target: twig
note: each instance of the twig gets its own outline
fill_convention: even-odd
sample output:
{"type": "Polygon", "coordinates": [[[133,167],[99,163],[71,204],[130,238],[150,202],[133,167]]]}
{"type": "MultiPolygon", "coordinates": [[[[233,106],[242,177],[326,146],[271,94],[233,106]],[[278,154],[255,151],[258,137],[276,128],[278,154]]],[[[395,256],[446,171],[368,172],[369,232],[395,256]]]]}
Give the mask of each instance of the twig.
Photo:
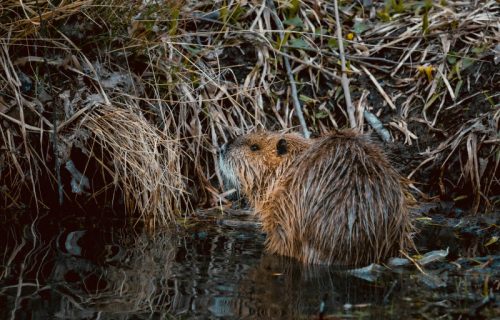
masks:
{"type": "Polygon", "coordinates": [[[437,70],[441,77],[445,85],[448,90],[449,94],[453,101],[457,100],[456,99],[456,97],[446,76],[440,68],[437,69],[437,70]]]}
{"type": "MultiPolygon", "coordinates": [[[[54,131],[51,129],[47,130],[43,130],[42,128],[37,127],[27,124],[25,124],[24,127],[27,131],[28,130],[36,132],[42,132],[51,133],[54,131]]],[[[21,121],[19,120],[2,113],[0,113],[0,116],[12,122],[17,124],[22,127],[23,125],[21,121]]]]}
{"type": "Polygon", "coordinates": [[[400,250],[400,253],[405,256],[408,260],[410,260],[421,273],[425,275],[428,275],[425,271],[420,265],[419,263],[412,258],[405,252],[402,250],[400,250]]]}
{"type": "Polygon", "coordinates": [[[61,131],[62,129],[63,128],[72,122],[76,119],[81,115],[88,111],[92,106],[86,106],[73,114],[70,118],[59,124],[56,131],[57,133],[61,131]]]}
{"type": "Polygon", "coordinates": [[[407,179],[411,179],[414,174],[424,165],[429,162],[435,160],[437,157],[437,155],[433,155],[423,161],[408,175],[407,174],[407,179]]]}
{"type": "Polygon", "coordinates": [[[421,41],[421,39],[418,39],[412,47],[405,55],[398,64],[394,70],[391,74],[391,77],[394,77],[398,71],[405,63],[405,62],[411,55],[419,45],[421,41]]]}
{"type": "Polygon", "coordinates": [[[355,107],[356,121],[357,124],[359,128],[360,132],[363,132],[364,122],[364,114],[366,102],[366,98],[367,98],[369,94],[369,90],[363,90],[361,96],[357,102],[355,107]]]}
{"type": "Polygon", "coordinates": [[[341,81],[341,77],[340,77],[327,69],[323,66],[319,66],[304,60],[300,59],[289,54],[285,52],[278,50],[271,46],[271,50],[277,54],[278,54],[284,57],[284,59],[290,59],[309,67],[314,68],[324,73],[329,76],[334,80],[337,81],[341,81]]]}
{"type": "Polygon", "coordinates": [[[389,105],[392,108],[390,109],[396,110],[396,107],[390,98],[384,90],[380,85],[376,79],[364,66],[360,66],[361,68],[370,79],[373,83],[379,92],[389,105]]]}
{"type": "MultiPolygon", "coordinates": [[[[302,111],[302,107],[298,98],[297,90],[295,80],[292,71],[289,59],[286,55],[283,55],[285,66],[289,79],[291,89],[291,93],[295,108],[297,116],[301,125],[304,137],[308,139],[311,134],[308,128],[302,111]]],[[[279,17],[275,11],[274,3],[270,0],[267,0],[267,5],[270,9],[273,19],[278,27],[281,40],[284,39],[285,35],[283,31],[283,25],[279,17]]],[[[286,51],[286,47],[282,49],[286,51]]]]}
{"type": "Polygon", "coordinates": [[[341,69],[342,73],[341,78],[341,83],[343,88],[347,111],[351,128],[356,128],[357,126],[355,116],[355,111],[352,102],[350,94],[349,85],[349,79],[347,78],[345,57],[343,43],[342,31],[340,21],[338,9],[338,1],[336,0],[334,1],[335,13],[336,24],[337,30],[337,35],[339,48],[339,52],[341,61],[341,69]]]}

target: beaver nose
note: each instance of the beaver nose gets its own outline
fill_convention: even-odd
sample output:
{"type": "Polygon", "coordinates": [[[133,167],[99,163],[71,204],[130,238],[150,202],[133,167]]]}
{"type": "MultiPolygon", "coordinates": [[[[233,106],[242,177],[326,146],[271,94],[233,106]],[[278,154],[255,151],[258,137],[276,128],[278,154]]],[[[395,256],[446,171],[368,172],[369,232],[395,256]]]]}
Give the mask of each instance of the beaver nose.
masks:
{"type": "Polygon", "coordinates": [[[217,151],[218,155],[224,155],[226,153],[227,149],[227,143],[224,143],[217,151]]]}

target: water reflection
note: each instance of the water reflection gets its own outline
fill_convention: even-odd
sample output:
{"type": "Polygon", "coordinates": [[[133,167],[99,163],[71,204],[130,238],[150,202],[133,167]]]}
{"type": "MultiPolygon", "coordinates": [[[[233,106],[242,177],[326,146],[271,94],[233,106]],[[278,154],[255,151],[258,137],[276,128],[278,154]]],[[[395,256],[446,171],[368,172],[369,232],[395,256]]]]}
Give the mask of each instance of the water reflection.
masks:
{"type": "Polygon", "coordinates": [[[184,227],[159,230],[151,235],[130,228],[120,219],[105,214],[95,217],[79,217],[62,214],[47,213],[36,217],[24,215],[4,215],[0,224],[0,240],[2,244],[0,278],[0,319],[39,319],[128,319],[184,318],[195,319],[220,318],[275,319],[357,317],[368,315],[372,318],[402,317],[413,312],[404,306],[404,297],[411,297],[418,288],[414,288],[411,276],[403,274],[372,282],[362,280],[335,268],[317,267],[306,268],[289,259],[263,254],[264,235],[254,228],[234,228],[220,225],[212,220],[194,221],[184,227]]]}

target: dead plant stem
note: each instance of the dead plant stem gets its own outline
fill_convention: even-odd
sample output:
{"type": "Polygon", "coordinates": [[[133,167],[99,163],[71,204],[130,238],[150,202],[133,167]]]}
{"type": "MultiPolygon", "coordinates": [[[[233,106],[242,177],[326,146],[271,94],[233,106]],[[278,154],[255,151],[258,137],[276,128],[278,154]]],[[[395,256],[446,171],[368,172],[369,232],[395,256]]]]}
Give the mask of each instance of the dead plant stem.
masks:
{"type": "MultiPolygon", "coordinates": [[[[289,79],[291,90],[292,99],[294,103],[295,110],[301,126],[305,138],[309,139],[311,134],[308,129],[307,124],[304,118],[302,107],[299,100],[297,91],[296,84],[292,71],[289,59],[287,55],[283,55],[283,58],[287,74],[289,79]]],[[[273,1],[268,0],[267,4],[271,11],[271,14],[279,30],[280,38],[284,39],[283,25],[279,17],[276,12],[273,1]]],[[[286,51],[286,47],[282,49],[286,51]]]]}
{"type": "Polygon", "coordinates": [[[349,79],[347,78],[345,57],[343,43],[342,30],[339,16],[338,7],[338,1],[334,0],[335,16],[337,31],[338,44],[339,48],[339,53],[341,61],[341,73],[342,71],[341,79],[341,83],[343,88],[347,111],[351,128],[356,128],[357,126],[355,116],[355,112],[354,107],[352,104],[349,87],[349,79]]]}

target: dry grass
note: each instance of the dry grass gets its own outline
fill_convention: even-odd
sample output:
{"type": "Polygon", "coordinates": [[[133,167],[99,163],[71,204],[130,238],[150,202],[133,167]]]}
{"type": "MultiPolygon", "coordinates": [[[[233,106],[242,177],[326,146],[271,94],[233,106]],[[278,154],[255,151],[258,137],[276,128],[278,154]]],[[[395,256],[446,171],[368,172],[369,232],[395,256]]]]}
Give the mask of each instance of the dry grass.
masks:
{"type": "MultiPolygon", "coordinates": [[[[66,140],[71,142],[76,130],[97,122],[93,130],[97,141],[118,156],[148,153],[157,165],[169,167],[171,186],[157,180],[146,183],[131,175],[158,170],[143,166],[145,160],[127,161],[107,167],[120,178],[128,207],[148,216],[150,208],[171,208],[178,198],[181,176],[190,177],[186,189],[195,205],[210,206],[220,202],[218,186],[221,179],[214,164],[217,149],[221,143],[240,133],[262,127],[273,129],[311,131],[319,135],[332,128],[347,127],[349,123],[340,82],[342,75],[333,2],[298,1],[250,2],[232,1],[220,3],[192,1],[140,4],[117,0],[104,2],[88,0],[58,3],[6,1],[0,17],[2,46],[0,88],[1,148],[6,151],[0,164],[0,186],[8,190],[1,204],[20,206],[21,189],[31,190],[38,203],[43,204],[37,188],[40,172],[50,172],[52,184],[58,185],[57,165],[45,159],[66,140]],[[136,130],[137,123],[148,123],[140,136],[143,141],[110,135],[119,116],[132,120],[121,128],[136,130]],[[161,161],[153,146],[144,146],[159,141],[177,141],[185,152],[161,161]],[[110,119],[107,109],[111,105],[123,111],[134,105],[133,110],[110,119]],[[99,96],[99,106],[89,104],[87,96],[99,96]],[[162,191],[175,196],[162,201],[162,191]],[[94,121],[78,126],[81,117],[94,121]],[[57,135],[50,139],[50,133],[55,127],[57,135]],[[146,199],[162,202],[152,206],[146,199]],[[98,128],[109,128],[98,134],[98,128]],[[22,73],[31,83],[20,78],[22,73]]],[[[438,3],[386,1],[362,8],[358,2],[341,2],[339,7],[349,87],[353,100],[356,124],[362,131],[370,131],[377,120],[390,130],[389,140],[406,145],[411,158],[418,158],[406,170],[416,180],[425,184],[418,188],[433,195],[451,195],[457,199],[469,198],[472,211],[496,207],[493,189],[498,187],[498,94],[493,88],[499,74],[494,50],[498,37],[498,2],[491,0],[478,3],[471,1],[438,3]],[[438,167],[441,179],[432,179],[430,172],[438,167]],[[483,127],[468,128],[479,120],[483,127]]],[[[161,224],[173,218],[171,212],[180,211],[184,204],[155,216],[161,224]]],[[[54,157],[62,166],[66,161],[67,150],[54,157]]]]}
{"type": "Polygon", "coordinates": [[[89,156],[102,165],[103,170],[107,170],[114,180],[114,187],[118,187],[122,192],[126,206],[130,212],[140,212],[145,220],[154,228],[156,223],[162,225],[174,220],[180,213],[180,204],[186,203],[185,179],[181,174],[181,153],[178,141],[170,139],[162,134],[136,110],[132,110],[108,106],[103,106],[85,116],[81,126],[90,132],[97,142],[94,146],[98,152],[94,152],[89,156]]]}

